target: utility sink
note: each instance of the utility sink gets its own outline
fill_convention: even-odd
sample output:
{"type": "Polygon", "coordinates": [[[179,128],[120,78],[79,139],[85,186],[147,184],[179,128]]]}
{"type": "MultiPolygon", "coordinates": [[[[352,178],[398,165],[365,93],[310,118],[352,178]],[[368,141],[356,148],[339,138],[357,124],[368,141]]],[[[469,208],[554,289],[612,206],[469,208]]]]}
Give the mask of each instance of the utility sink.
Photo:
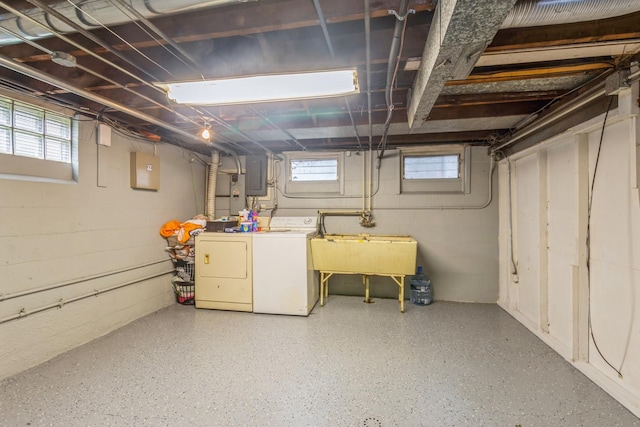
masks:
{"type": "Polygon", "coordinates": [[[415,273],[417,248],[417,241],[410,236],[357,234],[326,234],[311,239],[312,256],[314,269],[325,272],[372,275],[394,275],[398,276],[411,275],[415,273]]]}

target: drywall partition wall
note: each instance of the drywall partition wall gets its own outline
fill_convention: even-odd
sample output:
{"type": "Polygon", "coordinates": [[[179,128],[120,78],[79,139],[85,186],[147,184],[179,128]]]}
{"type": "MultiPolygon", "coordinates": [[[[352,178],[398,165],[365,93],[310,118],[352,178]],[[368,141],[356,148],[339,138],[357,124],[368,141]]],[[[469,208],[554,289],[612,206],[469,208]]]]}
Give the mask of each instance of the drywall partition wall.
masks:
{"type": "Polygon", "coordinates": [[[204,167],[199,161],[190,162],[191,156],[175,146],[156,144],[161,168],[159,192],[130,189],[130,152],[138,150],[153,155],[154,145],[113,133],[111,146],[96,146],[95,123],[82,121],[79,130],[79,178],[77,183],[58,183],[0,179],[0,320],[53,304],[57,307],[0,324],[0,378],[7,377],[111,331],[138,318],[175,302],[170,285],[171,274],[162,274],[173,268],[165,251],[166,241],[158,235],[161,225],[172,219],[188,219],[203,209],[204,167]],[[52,290],[13,298],[7,298],[23,292],[70,281],[78,283],[52,290]],[[70,303],[73,298],[127,283],[131,284],[115,290],[70,303]],[[99,279],[90,277],[111,273],[99,279]]]}
{"type": "MultiPolygon", "coordinates": [[[[418,241],[418,265],[422,265],[432,280],[436,300],[476,302],[496,302],[498,294],[498,265],[497,194],[493,193],[493,200],[489,203],[489,175],[491,163],[485,147],[478,147],[470,149],[470,175],[468,193],[422,193],[400,194],[400,158],[397,150],[387,150],[381,166],[379,184],[377,170],[374,174],[372,209],[375,225],[372,229],[360,227],[358,216],[328,216],[325,220],[327,233],[356,233],[411,235],[418,241]]],[[[258,198],[257,203],[271,208],[277,202],[277,216],[317,215],[318,210],[359,210],[369,202],[363,200],[363,165],[368,162],[368,153],[343,152],[345,177],[343,194],[320,194],[301,188],[297,193],[287,193],[285,189],[286,175],[284,161],[276,161],[272,175],[277,181],[277,201],[273,197],[274,187],[269,187],[270,196],[258,198]]],[[[360,276],[332,276],[329,290],[333,294],[364,295],[364,290],[360,276]]],[[[390,278],[371,277],[371,292],[374,297],[397,298],[397,287],[390,278]]],[[[231,159],[224,159],[221,169],[231,171],[235,168],[231,159]]],[[[220,201],[217,216],[226,215],[225,203],[220,201]]],[[[265,208],[259,215],[268,216],[272,211],[265,208]]],[[[406,285],[406,298],[410,288],[406,285]]],[[[221,187],[220,192],[228,191],[221,187]]]]}
{"type": "Polygon", "coordinates": [[[640,417],[640,245],[640,202],[637,173],[638,162],[637,149],[638,144],[637,83],[634,88],[620,94],[619,108],[610,113],[602,135],[604,115],[581,125],[534,148],[514,156],[500,165],[500,274],[500,305],[568,360],[633,412],[640,417]],[[517,272],[513,274],[510,260],[512,246],[517,272]],[[509,206],[511,210],[513,240],[509,238],[509,206]],[[511,175],[511,197],[507,194],[511,175]],[[596,162],[597,172],[593,183],[596,162]]]}

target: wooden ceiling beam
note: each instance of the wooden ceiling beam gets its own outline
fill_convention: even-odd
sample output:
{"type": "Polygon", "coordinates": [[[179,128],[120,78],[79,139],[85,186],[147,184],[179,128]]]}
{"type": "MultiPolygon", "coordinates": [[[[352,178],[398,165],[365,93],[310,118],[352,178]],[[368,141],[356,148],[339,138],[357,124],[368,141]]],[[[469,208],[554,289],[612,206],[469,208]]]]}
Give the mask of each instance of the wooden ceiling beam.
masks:
{"type": "Polygon", "coordinates": [[[446,86],[453,86],[483,83],[491,83],[495,82],[519,80],[558,77],[601,71],[605,71],[616,67],[611,63],[598,62],[596,63],[587,63],[571,65],[563,65],[544,67],[482,73],[472,74],[465,80],[451,80],[445,83],[446,86]]]}
{"type": "MultiPolygon", "coordinates": [[[[233,9],[220,13],[216,8],[183,14],[179,16],[159,17],[152,19],[155,25],[171,36],[173,41],[183,44],[187,43],[208,42],[218,39],[249,36],[315,27],[320,26],[312,2],[288,1],[247,3],[240,8],[233,9]],[[189,22],[189,25],[182,25],[178,22],[189,22]],[[266,21],[274,24],[264,25],[266,21]]],[[[129,23],[114,27],[113,31],[126,40],[128,44],[123,43],[104,30],[97,30],[93,33],[106,41],[111,40],[112,47],[121,51],[134,49],[151,49],[168,43],[162,40],[140,39],[143,35],[135,24],[129,23]]],[[[322,5],[325,18],[329,24],[339,24],[364,20],[363,5],[362,1],[324,0],[322,5]]],[[[3,54],[29,62],[49,60],[49,56],[38,53],[23,54],[34,48],[24,45],[5,46],[0,49],[3,54]]],[[[397,0],[381,0],[372,5],[371,18],[375,19],[390,16],[388,10],[397,8],[397,0]]],[[[39,41],[53,50],[64,50],[78,57],[88,55],[82,51],[69,51],[67,45],[60,40],[53,38],[39,41]]],[[[436,5],[433,0],[420,0],[410,7],[419,12],[431,12],[436,5]]],[[[71,33],[71,37],[85,44],[85,37],[71,33]]],[[[96,46],[93,51],[100,54],[107,53],[106,49],[96,46]]]]}
{"type": "Polygon", "coordinates": [[[504,50],[551,47],[575,44],[632,39],[640,38],[640,12],[620,17],[570,24],[524,28],[515,28],[499,30],[486,52],[492,52],[504,50]]]}

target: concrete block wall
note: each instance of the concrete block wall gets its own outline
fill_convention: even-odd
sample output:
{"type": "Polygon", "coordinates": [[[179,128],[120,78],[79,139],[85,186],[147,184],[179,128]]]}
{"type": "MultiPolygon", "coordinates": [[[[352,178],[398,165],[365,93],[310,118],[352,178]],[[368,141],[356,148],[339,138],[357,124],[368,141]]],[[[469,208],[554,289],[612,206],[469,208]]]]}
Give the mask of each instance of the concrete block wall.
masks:
{"type": "MultiPolygon", "coordinates": [[[[378,181],[378,172],[374,172],[372,209],[376,227],[364,228],[359,225],[357,217],[343,217],[327,216],[325,222],[328,233],[402,235],[410,235],[418,241],[417,265],[421,265],[432,280],[435,299],[440,300],[489,303],[496,302],[498,295],[498,240],[497,193],[489,190],[491,161],[484,146],[470,149],[470,189],[468,193],[422,193],[400,194],[400,153],[396,150],[388,150],[382,162],[378,181]]],[[[287,194],[284,181],[286,177],[284,161],[276,161],[270,176],[277,179],[277,188],[269,187],[270,196],[257,201],[272,208],[277,201],[277,216],[317,215],[318,210],[362,209],[369,201],[363,201],[363,166],[369,162],[367,153],[345,152],[345,193],[327,196],[308,193],[287,194]]],[[[363,295],[364,291],[360,276],[352,275],[336,276],[330,279],[331,294],[363,295]]],[[[371,292],[374,297],[397,298],[397,285],[388,277],[371,277],[371,292]]],[[[229,210],[229,177],[225,173],[218,180],[218,194],[224,195],[216,199],[216,217],[235,213],[229,210]]],[[[232,173],[236,168],[234,159],[225,158],[220,170],[232,173]]],[[[491,179],[493,190],[497,189],[497,173],[491,179]]],[[[268,209],[259,214],[268,216],[272,212],[268,209]]],[[[409,287],[405,286],[405,297],[409,297],[409,287]]]]}
{"type": "Polygon", "coordinates": [[[162,224],[173,219],[186,220],[203,211],[204,165],[180,148],[160,143],[155,147],[160,158],[160,191],[133,190],[130,186],[130,152],[138,150],[153,155],[154,145],[113,132],[111,147],[96,146],[95,121],[81,121],[79,125],[79,176],[77,182],[64,183],[8,179],[0,180],[0,320],[12,317],[21,312],[27,314],[45,305],[60,304],[59,307],[0,323],[0,379],[14,374],[107,333],[138,318],[175,302],[170,283],[171,275],[162,273],[173,269],[165,250],[166,242],[158,233],[162,224]],[[9,299],[3,297],[47,286],[71,282],[77,283],[57,289],[9,299]],[[64,302],[82,295],[129,282],[136,282],[119,289],[71,303],[64,302]],[[132,270],[93,279],[87,278],[128,268],[132,270]]]}

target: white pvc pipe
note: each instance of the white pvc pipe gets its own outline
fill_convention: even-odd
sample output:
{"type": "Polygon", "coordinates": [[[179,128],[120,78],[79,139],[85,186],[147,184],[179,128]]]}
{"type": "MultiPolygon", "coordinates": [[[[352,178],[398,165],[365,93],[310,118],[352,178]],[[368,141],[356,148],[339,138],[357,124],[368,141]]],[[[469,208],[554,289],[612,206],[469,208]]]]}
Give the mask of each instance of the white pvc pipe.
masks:
{"type": "Polygon", "coordinates": [[[206,215],[209,220],[215,219],[215,202],[216,190],[217,172],[218,172],[220,156],[218,151],[214,150],[213,149],[211,157],[211,165],[209,169],[208,183],[207,190],[207,204],[206,215]]]}

